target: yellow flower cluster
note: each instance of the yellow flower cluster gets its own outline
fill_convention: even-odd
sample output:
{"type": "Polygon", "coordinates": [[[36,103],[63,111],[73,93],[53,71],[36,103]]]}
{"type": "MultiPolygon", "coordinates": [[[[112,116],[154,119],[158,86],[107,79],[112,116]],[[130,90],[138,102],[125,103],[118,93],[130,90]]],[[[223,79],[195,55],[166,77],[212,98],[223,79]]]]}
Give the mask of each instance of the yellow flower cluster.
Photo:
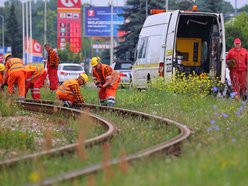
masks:
{"type": "Polygon", "coordinates": [[[151,88],[153,88],[164,91],[179,94],[184,94],[198,96],[196,95],[204,96],[209,95],[213,87],[220,87],[220,81],[217,79],[212,79],[205,73],[198,75],[197,74],[193,72],[192,74],[178,73],[176,73],[175,77],[169,81],[164,81],[164,79],[160,78],[152,82],[151,88]]]}

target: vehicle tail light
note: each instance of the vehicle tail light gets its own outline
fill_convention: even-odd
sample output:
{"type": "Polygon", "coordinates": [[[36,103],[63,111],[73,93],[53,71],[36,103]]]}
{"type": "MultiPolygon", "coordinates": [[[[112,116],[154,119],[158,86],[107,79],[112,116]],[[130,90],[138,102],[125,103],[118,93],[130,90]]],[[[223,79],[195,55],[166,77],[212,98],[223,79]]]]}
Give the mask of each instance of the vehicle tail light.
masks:
{"type": "Polygon", "coordinates": [[[66,72],[61,71],[60,74],[63,75],[68,75],[68,73],[66,72]]]}
{"type": "Polygon", "coordinates": [[[123,77],[127,77],[127,74],[120,73],[120,76],[123,77]]]}
{"type": "Polygon", "coordinates": [[[166,10],[160,9],[151,9],[150,12],[151,15],[162,13],[167,11],[166,10]]]}
{"type": "Polygon", "coordinates": [[[160,77],[164,77],[164,62],[160,62],[159,65],[159,67],[158,72],[160,77]]]}

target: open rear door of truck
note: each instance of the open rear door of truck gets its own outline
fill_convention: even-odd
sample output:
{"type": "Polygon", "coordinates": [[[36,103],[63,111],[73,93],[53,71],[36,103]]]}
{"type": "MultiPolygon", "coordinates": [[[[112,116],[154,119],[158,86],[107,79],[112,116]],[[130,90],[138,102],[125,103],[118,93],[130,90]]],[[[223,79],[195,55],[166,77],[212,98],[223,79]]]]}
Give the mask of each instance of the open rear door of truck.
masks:
{"type": "Polygon", "coordinates": [[[176,10],[178,11],[171,12],[170,22],[169,22],[166,36],[167,35],[165,43],[165,69],[164,73],[165,80],[171,77],[172,72],[173,74],[173,69],[176,69],[174,68],[173,67],[173,62],[176,58],[175,57],[176,36],[177,32],[177,27],[179,19],[179,16],[180,10],[176,10]]]}
{"type": "Polygon", "coordinates": [[[225,36],[225,32],[224,19],[223,14],[219,14],[219,22],[220,20],[219,26],[219,30],[221,38],[221,41],[222,51],[220,59],[221,61],[221,74],[220,78],[222,83],[226,82],[225,81],[226,75],[225,76],[226,68],[226,47],[225,36]]]}

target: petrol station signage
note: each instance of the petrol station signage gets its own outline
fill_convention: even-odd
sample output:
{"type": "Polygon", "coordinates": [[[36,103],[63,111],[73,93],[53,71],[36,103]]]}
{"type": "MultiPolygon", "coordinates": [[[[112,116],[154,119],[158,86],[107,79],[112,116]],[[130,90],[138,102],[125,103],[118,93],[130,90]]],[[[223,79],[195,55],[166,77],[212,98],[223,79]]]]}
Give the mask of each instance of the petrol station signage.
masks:
{"type": "Polygon", "coordinates": [[[57,30],[58,36],[57,34],[58,42],[58,48],[61,49],[65,49],[67,43],[68,45],[69,43],[70,49],[71,51],[76,53],[80,52],[82,46],[81,39],[82,35],[81,26],[81,0],[58,0],[57,15],[57,30]]]}

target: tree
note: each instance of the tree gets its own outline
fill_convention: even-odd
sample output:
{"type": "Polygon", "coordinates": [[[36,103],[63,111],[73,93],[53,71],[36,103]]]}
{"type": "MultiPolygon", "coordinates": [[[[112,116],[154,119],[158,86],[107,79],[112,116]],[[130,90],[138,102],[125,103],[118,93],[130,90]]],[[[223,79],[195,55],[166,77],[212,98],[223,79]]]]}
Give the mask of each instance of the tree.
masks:
{"type": "Polygon", "coordinates": [[[194,4],[192,0],[182,0],[178,1],[175,5],[176,9],[185,10],[192,10],[192,8],[193,4],[194,4]]]}
{"type": "Polygon", "coordinates": [[[23,52],[22,45],[22,29],[21,29],[17,20],[16,14],[16,10],[15,6],[21,6],[19,3],[19,5],[15,3],[13,0],[11,6],[9,10],[9,14],[7,19],[5,40],[6,42],[6,46],[11,46],[13,56],[17,57],[22,58],[22,50],[23,52]]]}
{"type": "Polygon", "coordinates": [[[238,8],[238,12],[248,12],[248,5],[246,5],[244,6],[239,9],[238,8]]]}
{"type": "Polygon", "coordinates": [[[230,2],[226,2],[226,0],[223,5],[223,13],[225,14],[229,14],[234,12],[234,9],[230,2]]]}
{"type": "Polygon", "coordinates": [[[226,30],[226,45],[227,50],[231,49],[233,46],[233,40],[237,37],[239,37],[242,41],[242,47],[247,48],[248,48],[248,43],[246,42],[244,42],[248,40],[248,23],[247,25],[248,20],[248,16],[246,13],[242,13],[232,19],[227,22],[226,22],[225,26],[226,30]]]}
{"type": "Polygon", "coordinates": [[[82,60],[82,56],[80,52],[78,53],[73,53],[70,49],[70,47],[68,43],[66,46],[66,49],[64,50],[59,49],[58,52],[58,54],[60,58],[60,62],[65,63],[80,63],[82,60]]]}
{"type": "MultiPolygon", "coordinates": [[[[139,34],[146,17],[146,0],[128,0],[127,3],[127,8],[124,9],[124,13],[122,15],[124,18],[125,22],[124,24],[120,26],[119,30],[127,32],[126,33],[123,37],[124,41],[119,43],[119,46],[115,48],[116,52],[115,53],[117,57],[118,58],[122,59],[126,59],[126,56],[130,56],[130,60],[134,58],[134,53],[136,45],[138,41],[139,34]]],[[[148,9],[164,9],[165,1],[163,0],[148,0],[148,9]]]]}
{"type": "Polygon", "coordinates": [[[218,13],[222,12],[223,8],[224,0],[198,0],[197,3],[199,11],[208,12],[213,12],[218,13]]]}
{"type": "MultiPolygon", "coordinates": [[[[57,13],[56,15],[57,7],[57,0],[49,0],[47,6],[47,42],[51,44],[52,46],[56,48],[57,46],[57,13]]],[[[40,43],[44,43],[44,2],[42,1],[38,1],[34,4],[33,8],[32,15],[33,22],[37,24],[33,24],[33,38],[36,38],[40,43]]]]}

